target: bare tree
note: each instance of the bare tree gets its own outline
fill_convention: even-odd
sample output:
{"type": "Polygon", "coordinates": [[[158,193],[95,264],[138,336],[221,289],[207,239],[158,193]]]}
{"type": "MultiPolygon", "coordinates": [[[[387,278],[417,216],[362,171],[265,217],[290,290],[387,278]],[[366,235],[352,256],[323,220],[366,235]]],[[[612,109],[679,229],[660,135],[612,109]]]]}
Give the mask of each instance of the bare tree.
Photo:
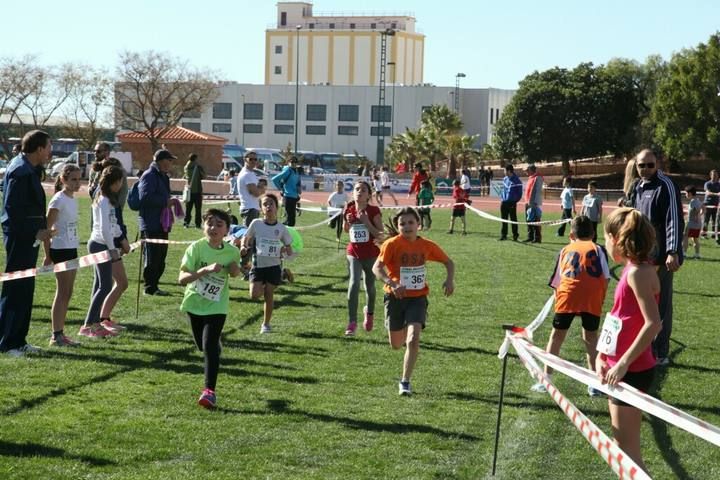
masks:
{"type": "Polygon", "coordinates": [[[23,120],[19,113],[23,103],[30,94],[36,67],[37,59],[34,55],[27,55],[20,58],[6,57],[0,58],[0,143],[6,153],[11,152],[10,138],[14,136],[21,136],[24,132],[23,120]]]}
{"type": "Polygon", "coordinates": [[[84,149],[91,149],[101,138],[101,129],[109,128],[112,120],[113,80],[107,71],[93,68],[87,65],[75,65],[68,98],[61,110],[67,122],[64,126],[70,137],[82,139],[84,149]]]}
{"type": "Polygon", "coordinates": [[[202,70],[191,67],[187,61],[171,57],[167,54],[151,51],[138,53],[134,52],[124,52],[120,54],[120,61],[117,70],[117,83],[115,87],[115,97],[116,125],[144,134],[152,144],[152,149],[156,150],[159,146],[158,139],[165,128],[177,125],[186,112],[200,112],[217,98],[217,72],[202,70]]]}
{"type": "Polygon", "coordinates": [[[34,65],[29,68],[29,73],[26,78],[26,94],[21,103],[21,110],[28,113],[32,124],[32,128],[43,128],[68,98],[71,90],[77,82],[77,72],[72,64],[64,64],[59,67],[34,65]]]}

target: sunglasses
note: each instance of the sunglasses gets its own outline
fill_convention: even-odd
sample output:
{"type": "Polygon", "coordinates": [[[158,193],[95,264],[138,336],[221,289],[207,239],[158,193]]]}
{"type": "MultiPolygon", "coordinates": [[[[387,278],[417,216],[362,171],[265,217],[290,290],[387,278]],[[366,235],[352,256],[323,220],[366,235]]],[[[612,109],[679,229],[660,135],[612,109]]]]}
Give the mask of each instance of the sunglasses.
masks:
{"type": "Polygon", "coordinates": [[[638,168],[643,169],[648,168],[646,169],[651,169],[655,167],[655,163],[638,163],[637,166],[638,168]]]}

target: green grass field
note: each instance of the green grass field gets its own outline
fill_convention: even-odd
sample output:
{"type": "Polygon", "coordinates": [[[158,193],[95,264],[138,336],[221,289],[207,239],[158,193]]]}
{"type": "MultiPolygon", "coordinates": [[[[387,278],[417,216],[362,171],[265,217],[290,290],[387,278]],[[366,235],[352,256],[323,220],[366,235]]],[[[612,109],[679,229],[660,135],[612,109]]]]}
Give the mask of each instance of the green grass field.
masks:
{"type": "MultiPolygon", "coordinates": [[[[195,404],[203,384],[202,355],[194,349],[186,319],[178,310],[183,289],[175,283],[183,246],[170,247],[163,287],[172,297],[141,297],[139,319],[134,317],[139,255],[135,252],[125,259],[132,285],[114,314],[129,330],[115,340],[84,340],[81,349],[48,349],[49,312],[54,292],[54,278],[42,275],[37,282],[30,342],[45,348],[43,355],[19,360],[0,355],[0,479],[185,479],[208,478],[259,479],[490,479],[501,366],[496,354],[503,338],[502,323],[529,324],[552,292],[546,282],[563,242],[547,227],[541,246],[497,241],[500,225],[469,214],[469,236],[446,235],[449,211],[434,210],[434,229],[426,235],[441,244],[457,264],[456,294],[447,299],[440,294],[445,269],[436,263],[429,269],[430,309],[410,399],[397,394],[403,352],[389,349],[378,302],[378,327],[353,339],[345,339],[347,278],[344,255],[326,226],[303,232],[305,251],[291,265],[297,281],[278,290],[272,335],[259,335],[262,304],[248,300],[246,281],[232,280],[231,311],[225,327],[216,412],[206,411],[195,404]]],[[[720,247],[707,240],[703,246],[703,260],[688,261],[675,280],[675,327],[672,343],[673,366],[660,374],[653,394],[688,412],[720,426],[720,354],[717,347],[716,277],[720,262],[720,247]]],[[[528,391],[532,380],[515,356],[509,362],[497,479],[608,479],[615,475],[548,397],[528,391]]],[[[644,454],[653,478],[720,479],[720,448],[650,417],[643,425],[644,454]]],[[[606,432],[610,433],[606,399],[589,399],[584,386],[557,374],[556,386],[606,432]]],[[[89,302],[92,271],[84,268],[78,276],[66,331],[75,338],[89,302]]],[[[575,362],[584,362],[579,325],[573,325],[562,355],[575,362]]],[[[196,239],[201,231],[175,228],[172,240],[196,239]]],[[[544,347],[550,328],[549,321],[536,333],[536,343],[544,347]]],[[[307,226],[325,217],[305,212],[298,221],[307,226]]],[[[612,280],[606,304],[609,308],[615,284],[612,280]]],[[[132,235],[136,223],[129,214],[132,235]]]]}

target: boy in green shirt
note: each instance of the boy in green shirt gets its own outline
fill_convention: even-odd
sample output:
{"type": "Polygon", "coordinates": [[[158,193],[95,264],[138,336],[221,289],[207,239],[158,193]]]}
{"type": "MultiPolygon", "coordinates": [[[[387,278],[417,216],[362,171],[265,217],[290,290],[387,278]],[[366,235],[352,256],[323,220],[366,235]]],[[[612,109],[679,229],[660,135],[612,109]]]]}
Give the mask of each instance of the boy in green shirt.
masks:
{"type": "Polygon", "coordinates": [[[420,229],[424,231],[429,231],[431,227],[432,223],[430,208],[422,208],[426,205],[432,205],[434,201],[434,196],[431,183],[427,179],[421,183],[421,189],[417,196],[419,208],[418,209],[420,216],[420,229]]]}

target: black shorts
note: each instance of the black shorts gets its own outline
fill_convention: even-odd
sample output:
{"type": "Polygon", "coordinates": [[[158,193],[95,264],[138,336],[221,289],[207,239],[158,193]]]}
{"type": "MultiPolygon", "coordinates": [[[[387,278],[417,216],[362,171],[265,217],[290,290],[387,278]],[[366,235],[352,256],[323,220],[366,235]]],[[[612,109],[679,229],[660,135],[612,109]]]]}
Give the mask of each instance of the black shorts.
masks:
{"type": "MultiPolygon", "coordinates": [[[[643,371],[633,372],[628,371],[621,381],[645,393],[649,391],[654,379],[655,367],[643,371]]],[[[609,401],[614,404],[620,406],[632,406],[627,403],[613,397],[609,397],[609,401]]]]}
{"type": "Polygon", "coordinates": [[[78,258],[77,249],[55,249],[51,248],[49,251],[49,255],[52,262],[56,264],[64,262],[78,258]]]}
{"type": "Polygon", "coordinates": [[[569,313],[557,313],[556,311],[553,321],[553,328],[560,330],[567,330],[576,316],[581,316],[583,329],[589,331],[593,332],[598,330],[600,322],[600,317],[587,312],[569,313]]]}
{"type": "Polygon", "coordinates": [[[389,186],[383,186],[382,189],[384,191],[390,191],[391,189],[391,187],[389,186]]]}
{"type": "Polygon", "coordinates": [[[452,216],[453,218],[460,217],[465,217],[465,209],[453,209],[452,216]]]}
{"type": "Polygon", "coordinates": [[[277,286],[281,284],[282,269],[280,265],[277,266],[265,267],[260,268],[254,267],[249,271],[249,282],[255,282],[277,286]]]}
{"type": "Polygon", "coordinates": [[[412,323],[421,324],[423,329],[425,327],[428,303],[427,296],[415,297],[409,297],[398,299],[392,294],[385,293],[384,297],[385,315],[385,328],[391,331],[398,331],[402,330],[412,323]]]}

